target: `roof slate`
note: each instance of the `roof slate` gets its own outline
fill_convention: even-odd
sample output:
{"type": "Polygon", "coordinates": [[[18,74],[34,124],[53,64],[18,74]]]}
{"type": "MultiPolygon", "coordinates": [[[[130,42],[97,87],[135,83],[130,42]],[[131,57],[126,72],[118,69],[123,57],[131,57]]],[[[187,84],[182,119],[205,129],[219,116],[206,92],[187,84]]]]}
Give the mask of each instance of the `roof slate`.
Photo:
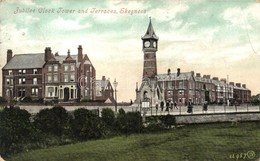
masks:
{"type": "Polygon", "coordinates": [[[45,62],[44,57],[44,53],[40,53],[36,54],[20,54],[14,55],[10,61],[2,68],[4,69],[23,69],[38,68],[42,68],[45,62]]]}

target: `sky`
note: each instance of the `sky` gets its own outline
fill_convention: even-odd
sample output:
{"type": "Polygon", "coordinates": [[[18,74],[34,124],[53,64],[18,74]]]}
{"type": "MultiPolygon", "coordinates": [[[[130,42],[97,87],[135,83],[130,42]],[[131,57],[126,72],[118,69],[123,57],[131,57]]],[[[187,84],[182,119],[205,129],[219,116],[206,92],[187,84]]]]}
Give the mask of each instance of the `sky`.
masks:
{"type": "Polygon", "coordinates": [[[100,79],[104,74],[112,83],[115,78],[118,83],[118,101],[128,101],[135,99],[136,81],[141,85],[143,63],[142,40],[148,26],[150,16],[156,34],[159,38],[157,56],[157,64],[158,74],[165,74],[169,68],[174,73],[179,67],[182,72],[194,71],[194,72],[221,78],[229,78],[229,82],[246,84],[254,96],[260,92],[260,0],[254,0],[130,0],[90,0],[86,1],[74,0],[48,0],[44,1],[36,0],[0,0],[0,65],[1,69],[6,63],[6,55],[7,49],[12,49],[14,54],[37,53],[43,53],[46,46],[51,48],[53,53],[57,52],[61,55],[66,55],[69,48],[72,55],[77,53],[77,45],[82,45],[84,54],[88,55],[96,70],[96,79],[100,79]]]}

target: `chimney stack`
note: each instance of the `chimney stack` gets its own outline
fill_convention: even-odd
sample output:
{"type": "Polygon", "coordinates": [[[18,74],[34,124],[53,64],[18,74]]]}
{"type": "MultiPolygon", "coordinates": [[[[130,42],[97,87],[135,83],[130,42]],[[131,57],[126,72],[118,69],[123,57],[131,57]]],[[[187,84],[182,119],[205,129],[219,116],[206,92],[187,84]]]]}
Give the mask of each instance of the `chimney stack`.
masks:
{"type": "Polygon", "coordinates": [[[236,83],[237,88],[238,87],[241,87],[241,83],[236,83]]]}
{"type": "Polygon", "coordinates": [[[102,80],[106,80],[106,77],[104,76],[102,76],[102,80]]]}
{"type": "Polygon", "coordinates": [[[229,84],[233,86],[234,86],[234,82],[230,82],[229,84]]]}
{"type": "Polygon", "coordinates": [[[220,79],[218,77],[214,77],[211,79],[218,81],[220,79]]]}
{"type": "Polygon", "coordinates": [[[246,84],[242,84],[242,87],[245,88],[246,88],[246,84]]]}
{"type": "Polygon", "coordinates": [[[7,63],[12,59],[13,53],[11,49],[8,49],[7,52],[7,63]]]}
{"type": "Polygon", "coordinates": [[[45,62],[46,62],[52,58],[51,48],[50,47],[46,47],[45,50],[45,62]]]}
{"type": "Polygon", "coordinates": [[[221,81],[223,82],[226,83],[226,79],[225,78],[221,78],[220,82],[221,81]]]}
{"type": "Polygon", "coordinates": [[[196,77],[200,77],[201,76],[200,73],[196,73],[196,77]]]}
{"type": "Polygon", "coordinates": [[[78,50],[78,62],[82,62],[83,60],[83,54],[82,50],[83,50],[81,45],[79,45],[78,50]]]}
{"type": "Polygon", "coordinates": [[[177,78],[180,74],[180,68],[177,68],[177,78]]]}

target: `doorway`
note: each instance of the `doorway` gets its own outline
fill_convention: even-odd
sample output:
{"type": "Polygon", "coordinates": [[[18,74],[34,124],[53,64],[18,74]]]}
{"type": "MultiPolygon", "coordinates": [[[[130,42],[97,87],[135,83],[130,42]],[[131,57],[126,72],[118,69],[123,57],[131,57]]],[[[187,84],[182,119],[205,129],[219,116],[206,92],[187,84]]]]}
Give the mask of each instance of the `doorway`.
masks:
{"type": "Polygon", "coordinates": [[[69,99],[69,88],[67,87],[65,88],[64,89],[64,102],[67,102],[69,99]]]}

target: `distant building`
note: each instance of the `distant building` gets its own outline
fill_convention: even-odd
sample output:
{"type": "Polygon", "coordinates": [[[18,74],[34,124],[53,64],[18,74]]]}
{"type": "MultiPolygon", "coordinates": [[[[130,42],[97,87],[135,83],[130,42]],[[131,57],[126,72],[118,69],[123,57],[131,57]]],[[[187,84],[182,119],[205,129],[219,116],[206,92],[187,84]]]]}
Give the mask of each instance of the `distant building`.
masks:
{"type": "MultiPolygon", "coordinates": [[[[9,100],[20,100],[29,95],[33,100],[44,99],[44,101],[71,102],[76,102],[83,99],[90,100],[96,100],[96,71],[93,65],[87,55],[83,55],[83,50],[81,45],[79,45],[77,54],[71,54],[68,49],[67,55],[60,55],[57,53],[53,54],[50,47],[47,47],[43,53],[27,54],[18,54],[13,56],[12,50],[7,50],[7,64],[2,68],[3,78],[2,76],[3,81],[2,88],[3,97],[9,100]]],[[[112,86],[108,87],[113,91],[112,86]]],[[[111,99],[113,101],[113,94],[111,99]]]]}
{"type": "Polygon", "coordinates": [[[220,104],[225,103],[229,104],[234,103],[245,103],[250,101],[251,91],[247,89],[245,84],[236,83],[236,85],[232,82],[228,83],[226,79],[218,79],[218,77],[214,77],[211,79],[210,75],[203,75],[202,77],[200,73],[194,73],[194,71],[188,72],[182,72],[180,68],[178,68],[176,73],[171,73],[170,68],[166,73],[168,74],[157,74],[156,52],[158,49],[158,37],[156,36],[150,19],[149,25],[147,30],[145,34],[142,38],[143,50],[144,54],[143,67],[143,73],[142,82],[140,87],[136,86],[136,98],[135,102],[146,106],[155,106],[155,102],[156,103],[164,102],[164,104],[169,101],[177,102],[180,105],[187,105],[188,102],[192,102],[194,104],[202,104],[206,101],[209,103],[218,103],[220,104]],[[149,104],[145,103],[149,101],[149,104]]]}
{"type": "Polygon", "coordinates": [[[114,97],[114,91],[111,83],[109,79],[106,79],[105,75],[104,77],[103,75],[101,80],[96,80],[96,100],[105,101],[103,102],[110,103],[114,103],[115,101],[113,95],[114,97]]]}

